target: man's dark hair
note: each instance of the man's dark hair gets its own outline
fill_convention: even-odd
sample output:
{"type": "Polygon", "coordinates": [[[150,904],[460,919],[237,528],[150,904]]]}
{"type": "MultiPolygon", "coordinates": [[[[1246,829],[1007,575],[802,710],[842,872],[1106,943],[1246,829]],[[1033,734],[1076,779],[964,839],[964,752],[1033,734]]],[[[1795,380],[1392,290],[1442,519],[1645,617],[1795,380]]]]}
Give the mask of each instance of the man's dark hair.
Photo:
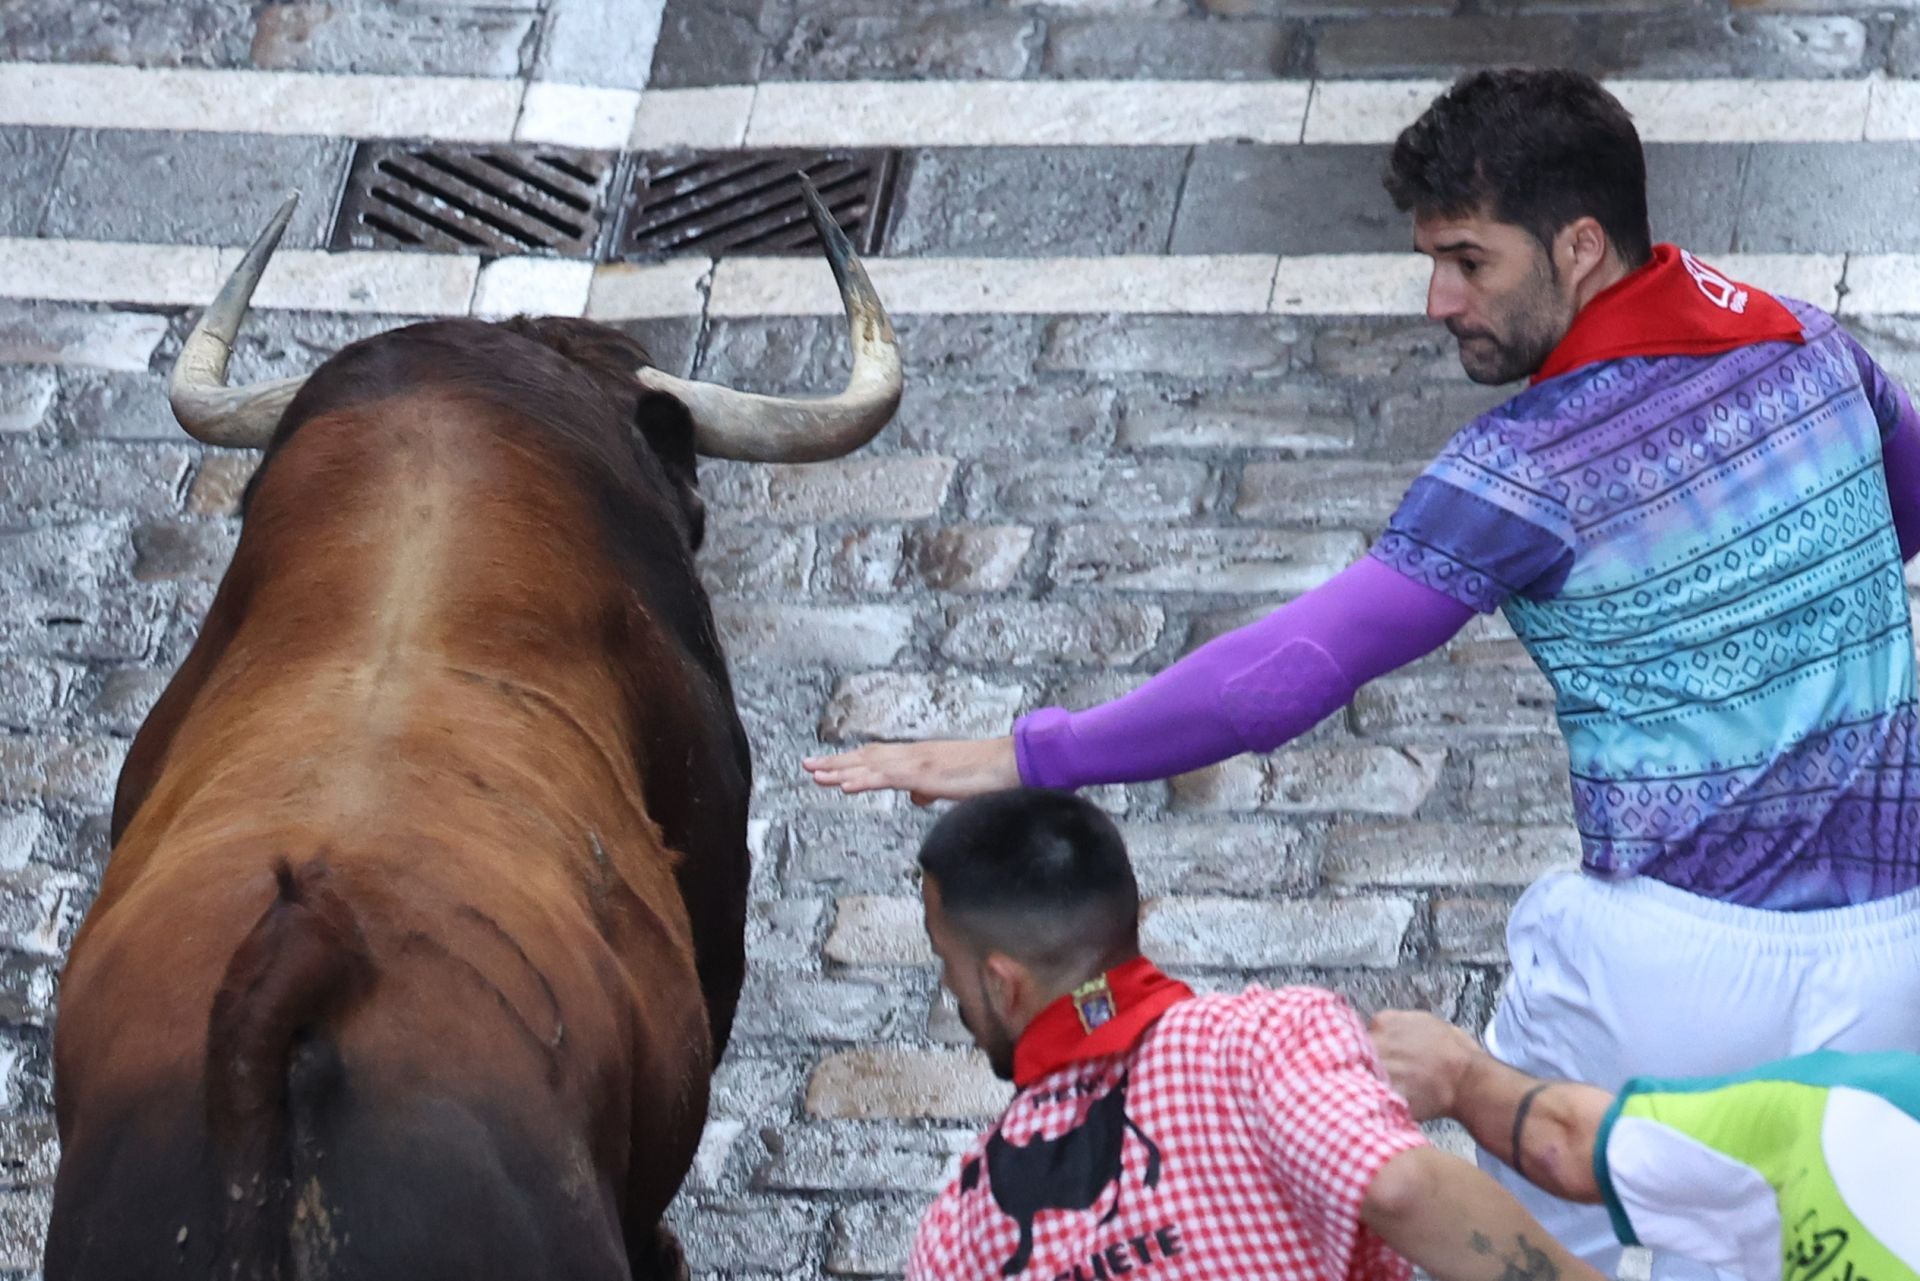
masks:
{"type": "Polygon", "coordinates": [[[1092,804],[1066,792],[1022,787],[963,801],[932,827],[919,852],[919,867],[937,883],[945,917],[978,941],[1042,970],[1055,971],[1099,961],[1137,948],[1138,889],[1121,834],[1110,818],[1092,804]]]}
{"type": "Polygon", "coordinates": [[[1627,266],[1639,267],[1651,254],[1644,154],[1632,120],[1620,103],[1591,77],[1568,69],[1483,71],[1462,77],[1397,137],[1383,182],[1398,209],[1421,216],[1459,217],[1481,211],[1527,231],[1546,248],[1561,229],[1582,216],[1594,216],[1627,266]]]}

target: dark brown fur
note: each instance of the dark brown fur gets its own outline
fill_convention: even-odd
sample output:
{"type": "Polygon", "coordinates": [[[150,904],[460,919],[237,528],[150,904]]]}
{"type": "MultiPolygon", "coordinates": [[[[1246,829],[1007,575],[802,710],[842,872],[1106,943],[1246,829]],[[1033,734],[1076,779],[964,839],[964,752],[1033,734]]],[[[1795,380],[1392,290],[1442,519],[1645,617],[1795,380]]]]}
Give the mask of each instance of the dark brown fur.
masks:
{"type": "Polygon", "coordinates": [[[621,335],[582,321],[424,323],[352,345],[317,370],[287,414],[246,496],[242,540],[193,650],[135,740],[115,797],[113,857],[63,977],[55,1094],[63,1148],[45,1270],[50,1281],[158,1275],[303,1278],[646,1277],[676,1266],[658,1220],[689,1164],[742,981],[749,767],[745,740],[693,558],[703,526],[686,413],[631,381],[646,352],[621,335]]]}

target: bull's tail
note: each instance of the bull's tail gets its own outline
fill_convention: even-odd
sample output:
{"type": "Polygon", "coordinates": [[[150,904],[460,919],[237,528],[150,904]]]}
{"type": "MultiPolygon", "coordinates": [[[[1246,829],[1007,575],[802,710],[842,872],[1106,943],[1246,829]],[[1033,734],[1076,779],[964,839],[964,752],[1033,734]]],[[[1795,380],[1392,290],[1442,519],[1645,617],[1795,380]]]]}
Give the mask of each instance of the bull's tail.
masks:
{"type": "Polygon", "coordinates": [[[338,1059],[325,1024],[371,980],[371,961],[355,915],[319,861],[295,870],[284,859],[275,867],[276,896],[234,953],[213,1003],[207,1041],[207,1123],[224,1185],[217,1194],[223,1206],[218,1276],[289,1280],[297,1275],[293,1244],[296,1149],[304,1121],[338,1081],[338,1059]]]}

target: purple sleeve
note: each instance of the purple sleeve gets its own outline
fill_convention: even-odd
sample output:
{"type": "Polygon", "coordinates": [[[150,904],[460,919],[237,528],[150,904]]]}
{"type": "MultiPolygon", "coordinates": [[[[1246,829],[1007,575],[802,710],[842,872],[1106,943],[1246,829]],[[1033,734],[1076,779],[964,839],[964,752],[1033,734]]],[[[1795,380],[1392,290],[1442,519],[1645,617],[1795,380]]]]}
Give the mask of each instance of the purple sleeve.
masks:
{"type": "Polygon", "coordinates": [[[1883,464],[1895,530],[1903,560],[1911,560],[1920,550],[1920,420],[1907,393],[1893,381],[1851,336],[1840,330],[1855,359],[1870,404],[1880,427],[1883,464]]]}
{"type": "Polygon", "coordinates": [[[1345,705],[1361,684],[1438,648],[1471,618],[1473,609],[1369,556],[1259,621],[1217,638],[1117,700],[1075,714],[1053,707],[1033,712],[1015,724],[1014,739],[1020,777],[1029,786],[1065,788],[1170,777],[1248,751],[1270,751],[1345,705]]]}

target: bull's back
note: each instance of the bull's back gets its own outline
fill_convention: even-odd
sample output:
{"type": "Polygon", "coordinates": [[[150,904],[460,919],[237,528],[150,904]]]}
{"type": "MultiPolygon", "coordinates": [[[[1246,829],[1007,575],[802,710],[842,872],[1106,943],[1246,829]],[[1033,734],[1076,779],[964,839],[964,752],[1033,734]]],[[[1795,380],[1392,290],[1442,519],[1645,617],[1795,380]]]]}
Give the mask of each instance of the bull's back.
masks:
{"type": "MultiPolygon", "coordinates": [[[[632,623],[632,593],[611,572],[588,527],[560,508],[539,510],[541,482],[517,476],[518,506],[499,488],[501,460],[463,456],[429,428],[400,473],[380,470],[311,520],[295,520],[290,504],[315,502],[315,476],[339,482],[349,464],[321,448],[303,474],[283,458],[257,491],[239,552],[194,653],[134,745],[116,807],[116,852],[64,978],[55,1072],[64,1154],[48,1257],[49,1277],[145,1275],[146,1261],[203,1262],[230,1248],[234,1204],[291,1242],[287,1267],[332,1258],[341,1275],[492,1275],[460,1261],[466,1243],[520,1275],[593,1275],[609,1233],[657,1218],[693,1153],[712,1059],[700,940],[649,796],[662,788],[662,745],[683,761],[726,760],[735,734],[696,731],[696,750],[633,721],[632,673],[654,666],[666,689],[697,689],[671,636],[632,623]],[[286,883],[321,873],[354,923],[355,960],[330,967],[310,936],[284,930],[286,883]],[[255,1096],[278,1105],[222,1132],[223,1082],[237,1071],[271,1087],[255,1096]],[[281,1126],[251,1165],[284,1199],[270,1203],[231,1178],[236,1135],[255,1143],[271,1125],[281,1126]],[[537,1258],[555,1223],[567,1226],[568,1260],[537,1258]],[[222,1001],[250,1017],[219,1022],[222,1001]]],[[[720,881],[744,880],[744,779],[680,783],[721,792],[704,832],[720,881]]]]}

